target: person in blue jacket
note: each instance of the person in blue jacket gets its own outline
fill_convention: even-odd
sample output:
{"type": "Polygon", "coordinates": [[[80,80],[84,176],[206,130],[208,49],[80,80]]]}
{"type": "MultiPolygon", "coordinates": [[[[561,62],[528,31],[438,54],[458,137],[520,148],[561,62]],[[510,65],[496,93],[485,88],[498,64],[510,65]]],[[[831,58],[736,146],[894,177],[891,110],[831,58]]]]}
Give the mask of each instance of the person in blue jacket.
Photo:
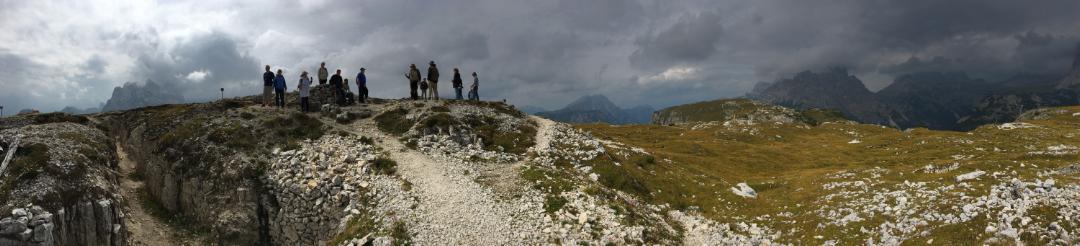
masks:
{"type": "Polygon", "coordinates": [[[366,103],[366,99],[368,98],[368,89],[366,86],[366,77],[365,73],[366,69],[362,67],[357,75],[356,79],[357,89],[358,87],[357,96],[357,101],[360,103],[366,103]]]}
{"type": "Polygon", "coordinates": [[[285,78],[284,78],[282,69],[278,69],[276,77],[274,80],[274,87],[276,96],[275,99],[275,106],[279,107],[284,108],[285,104],[285,92],[287,87],[285,78]]]}

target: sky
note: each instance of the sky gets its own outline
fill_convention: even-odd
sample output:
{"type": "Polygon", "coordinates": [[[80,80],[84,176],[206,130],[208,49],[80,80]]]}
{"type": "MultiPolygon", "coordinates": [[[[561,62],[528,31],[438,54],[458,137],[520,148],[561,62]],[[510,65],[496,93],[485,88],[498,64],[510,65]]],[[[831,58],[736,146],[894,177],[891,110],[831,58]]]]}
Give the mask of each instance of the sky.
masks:
{"type": "MultiPolygon", "coordinates": [[[[403,75],[410,63],[426,70],[428,61],[437,62],[444,82],[452,77],[452,68],[461,68],[463,76],[479,72],[481,98],[556,109],[581,96],[602,93],[624,108],[645,104],[657,107],[743,95],[759,81],[774,81],[802,71],[844,66],[874,91],[885,87],[898,75],[918,71],[957,70],[978,78],[1001,79],[1017,73],[1064,74],[1080,39],[1080,0],[1017,1],[1005,0],[591,0],[410,0],[190,1],[0,0],[0,103],[7,113],[28,107],[48,112],[70,106],[81,108],[101,106],[117,86],[151,80],[166,84],[189,100],[209,100],[218,97],[218,88],[225,88],[226,96],[252,95],[260,91],[262,65],[284,70],[292,88],[301,71],[315,72],[320,61],[353,79],[361,66],[366,68],[372,97],[401,98],[407,95],[407,82],[403,75]]],[[[444,98],[451,90],[448,83],[440,85],[444,98]]]]}

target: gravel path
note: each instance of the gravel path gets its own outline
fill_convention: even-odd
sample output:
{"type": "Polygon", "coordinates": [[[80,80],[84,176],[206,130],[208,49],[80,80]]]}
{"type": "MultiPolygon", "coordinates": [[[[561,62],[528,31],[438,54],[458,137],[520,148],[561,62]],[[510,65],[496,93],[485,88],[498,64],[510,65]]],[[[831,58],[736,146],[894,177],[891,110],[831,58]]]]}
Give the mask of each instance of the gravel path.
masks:
{"type": "Polygon", "coordinates": [[[536,144],[534,152],[541,152],[548,151],[551,147],[551,139],[553,135],[553,131],[554,127],[557,123],[551,120],[535,116],[529,116],[532,120],[538,123],[538,129],[535,143],[536,144]]]}
{"type": "MultiPolygon", "coordinates": [[[[490,190],[481,185],[465,174],[469,168],[455,162],[443,161],[405,147],[397,138],[375,131],[369,133],[380,139],[382,145],[389,153],[389,157],[398,163],[397,170],[398,175],[412,184],[411,194],[415,195],[418,202],[416,207],[408,213],[409,229],[413,234],[413,241],[419,245],[496,245],[519,244],[541,244],[547,241],[541,230],[545,227],[543,211],[538,202],[528,202],[517,199],[501,200],[490,190]]],[[[539,132],[548,132],[548,127],[554,123],[545,124],[543,120],[539,132]]],[[[538,136],[537,142],[546,144],[551,141],[545,137],[538,136]]],[[[517,175],[512,172],[505,175],[517,175]]]]}
{"type": "Polygon", "coordinates": [[[157,218],[150,215],[139,202],[140,197],[139,192],[145,183],[130,178],[135,171],[136,163],[128,158],[127,154],[124,150],[122,145],[117,145],[117,152],[121,174],[121,190],[127,210],[124,217],[130,234],[129,241],[130,245],[167,245],[188,244],[192,242],[185,242],[176,236],[177,232],[173,230],[170,226],[162,222],[157,218]]]}

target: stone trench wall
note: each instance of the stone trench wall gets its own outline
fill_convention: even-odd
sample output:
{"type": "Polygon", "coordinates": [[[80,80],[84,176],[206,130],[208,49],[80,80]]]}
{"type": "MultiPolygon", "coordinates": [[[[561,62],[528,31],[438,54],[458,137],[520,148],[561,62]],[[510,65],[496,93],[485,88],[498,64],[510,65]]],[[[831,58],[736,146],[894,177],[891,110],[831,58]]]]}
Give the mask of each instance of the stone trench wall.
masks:
{"type": "Polygon", "coordinates": [[[328,135],[318,140],[304,142],[299,150],[276,152],[269,169],[259,179],[227,180],[210,180],[197,177],[183,177],[172,171],[175,165],[152,153],[155,144],[142,138],[144,129],[137,127],[122,137],[129,156],[139,164],[148,192],[168,210],[189,218],[195,225],[209,228],[212,241],[228,244],[317,245],[323,245],[340,231],[344,220],[357,205],[353,204],[364,191],[361,179],[365,164],[375,159],[374,147],[360,142],[359,138],[328,135]]]}
{"type": "Polygon", "coordinates": [[[183,216],[192,224],[209,229],[213,241],[227,243],[251,243],[261,241],[258,207],[259,195],[256,191],[256,183],[251,180],[240,179],[236,180],[225,180],[194,176],[189,177],[174,171],[176,163],[169,162],[151,152],[157,147],[152,142],[143,139],[143,127],[137,127],[123,138],[125,149],[131,158],[138,163],[137,168],[143,175],[147,192],[169,211],[183,216]]]}
{"type": "Polygon", "coordinates": [[[127,245],[127,231],[122,220],[122,214],[120,206],[116,206],[111,200],[106,199],[95,202],[85,201],[59,210],[54,213],[45,210],[38,206],[30,206],[26,208],[18,208],[13,210],[11,216],[0,219],[0,235],[9,235],[15,237],[0,237],[0,245],[6,246],[33,245],[112,245],[116,246],[127,245]]]}
{"type": "Polygon", "coordinates": [[[276,206],[267,206],[271,212],[269,214],[271,241],[276,245],[324,245],[342,229],[341,225],[349,214],[357,213],[360,205],[355,203],[365,193],[368,183],[362,179],[368,163],[375,159],[375,151],[373,146],[362,143],[357,137],[334,136],[324,136],[321,140],[304,142],[299,150],[277,152],[271,167],[265,178],[266,187],[275,198],[276,206]]]}

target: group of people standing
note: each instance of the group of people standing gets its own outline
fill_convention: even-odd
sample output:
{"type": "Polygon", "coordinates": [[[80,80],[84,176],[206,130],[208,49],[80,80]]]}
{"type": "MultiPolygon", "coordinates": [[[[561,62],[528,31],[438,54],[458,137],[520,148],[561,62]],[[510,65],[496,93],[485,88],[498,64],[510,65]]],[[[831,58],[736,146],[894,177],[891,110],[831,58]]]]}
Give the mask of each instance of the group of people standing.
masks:
{"type": "MultiPolygon", "coordinates": [[[[329,84],[333,89],[335,96],[335,102],[340,105],[348,104],[353,102],[366,103],[369,98],[367,85],[366,68],[361,67],[355,79],[357,92],[354,99],[348,85],[348,79],[341,77],[342,69],[337,69],[334,75],[330,75],[324,61],[317,72],[318,85],[324,85],[329,84]]],[[[422,77],[415,64],[410,64],[410,69],[405,75],[409,81],[411,90],[409,97],[413,100],[422,99],[426,100],[430,99],[439,100],[438,85],[439,72],[434,61],[430,61],[426,79],[422,77]],[[420,95],[416,94],[418,87],[421,91],[420,95]]],[[[264,85],[262,105],[267,106],[285,107],[285,95],[287,88],[286,80],[282,69],[278,69],[276,74],[271,71],[271,66],[266,64],[263,76],[264,85]]],[[[302,70],[297,88],[299,92],[301,111],[310,111],[310,92],[312,81],[307,72],[302,70]]],[[[462,96],[463,82],[458,68],[454,68],[454,75],[451,83],[455,90],[457,100],[464,100],[462,96]]],[[[468,92],[468,100],[479,100],[478,91],[478,73],[472,72],[473,81],[468,92]]]]}
{"type": "MultiPolygon", "coordinates": [[[[409,71],[405,73],[405,77],[410,81],[410,97],[414,100],[420,99],[427,100],[440,100],[438,89],[439,73],[437,66],[434,61],[430,61],[426,79],[421,77],[421,73],[415,64],[410,64],[409,71]],[[417,89],[420,89],[420,95],[417,94],[417,89]]],[[[452,85],[455,90],[456,100],[463,100],[462,94],[463,82],[458,68],[453,68],[454,74],[452,81],[452,85]]],[[[468,92],[468,100],[479,100],[478,91],[478,73],[472,72],[473,81],[468,92]]]]}

